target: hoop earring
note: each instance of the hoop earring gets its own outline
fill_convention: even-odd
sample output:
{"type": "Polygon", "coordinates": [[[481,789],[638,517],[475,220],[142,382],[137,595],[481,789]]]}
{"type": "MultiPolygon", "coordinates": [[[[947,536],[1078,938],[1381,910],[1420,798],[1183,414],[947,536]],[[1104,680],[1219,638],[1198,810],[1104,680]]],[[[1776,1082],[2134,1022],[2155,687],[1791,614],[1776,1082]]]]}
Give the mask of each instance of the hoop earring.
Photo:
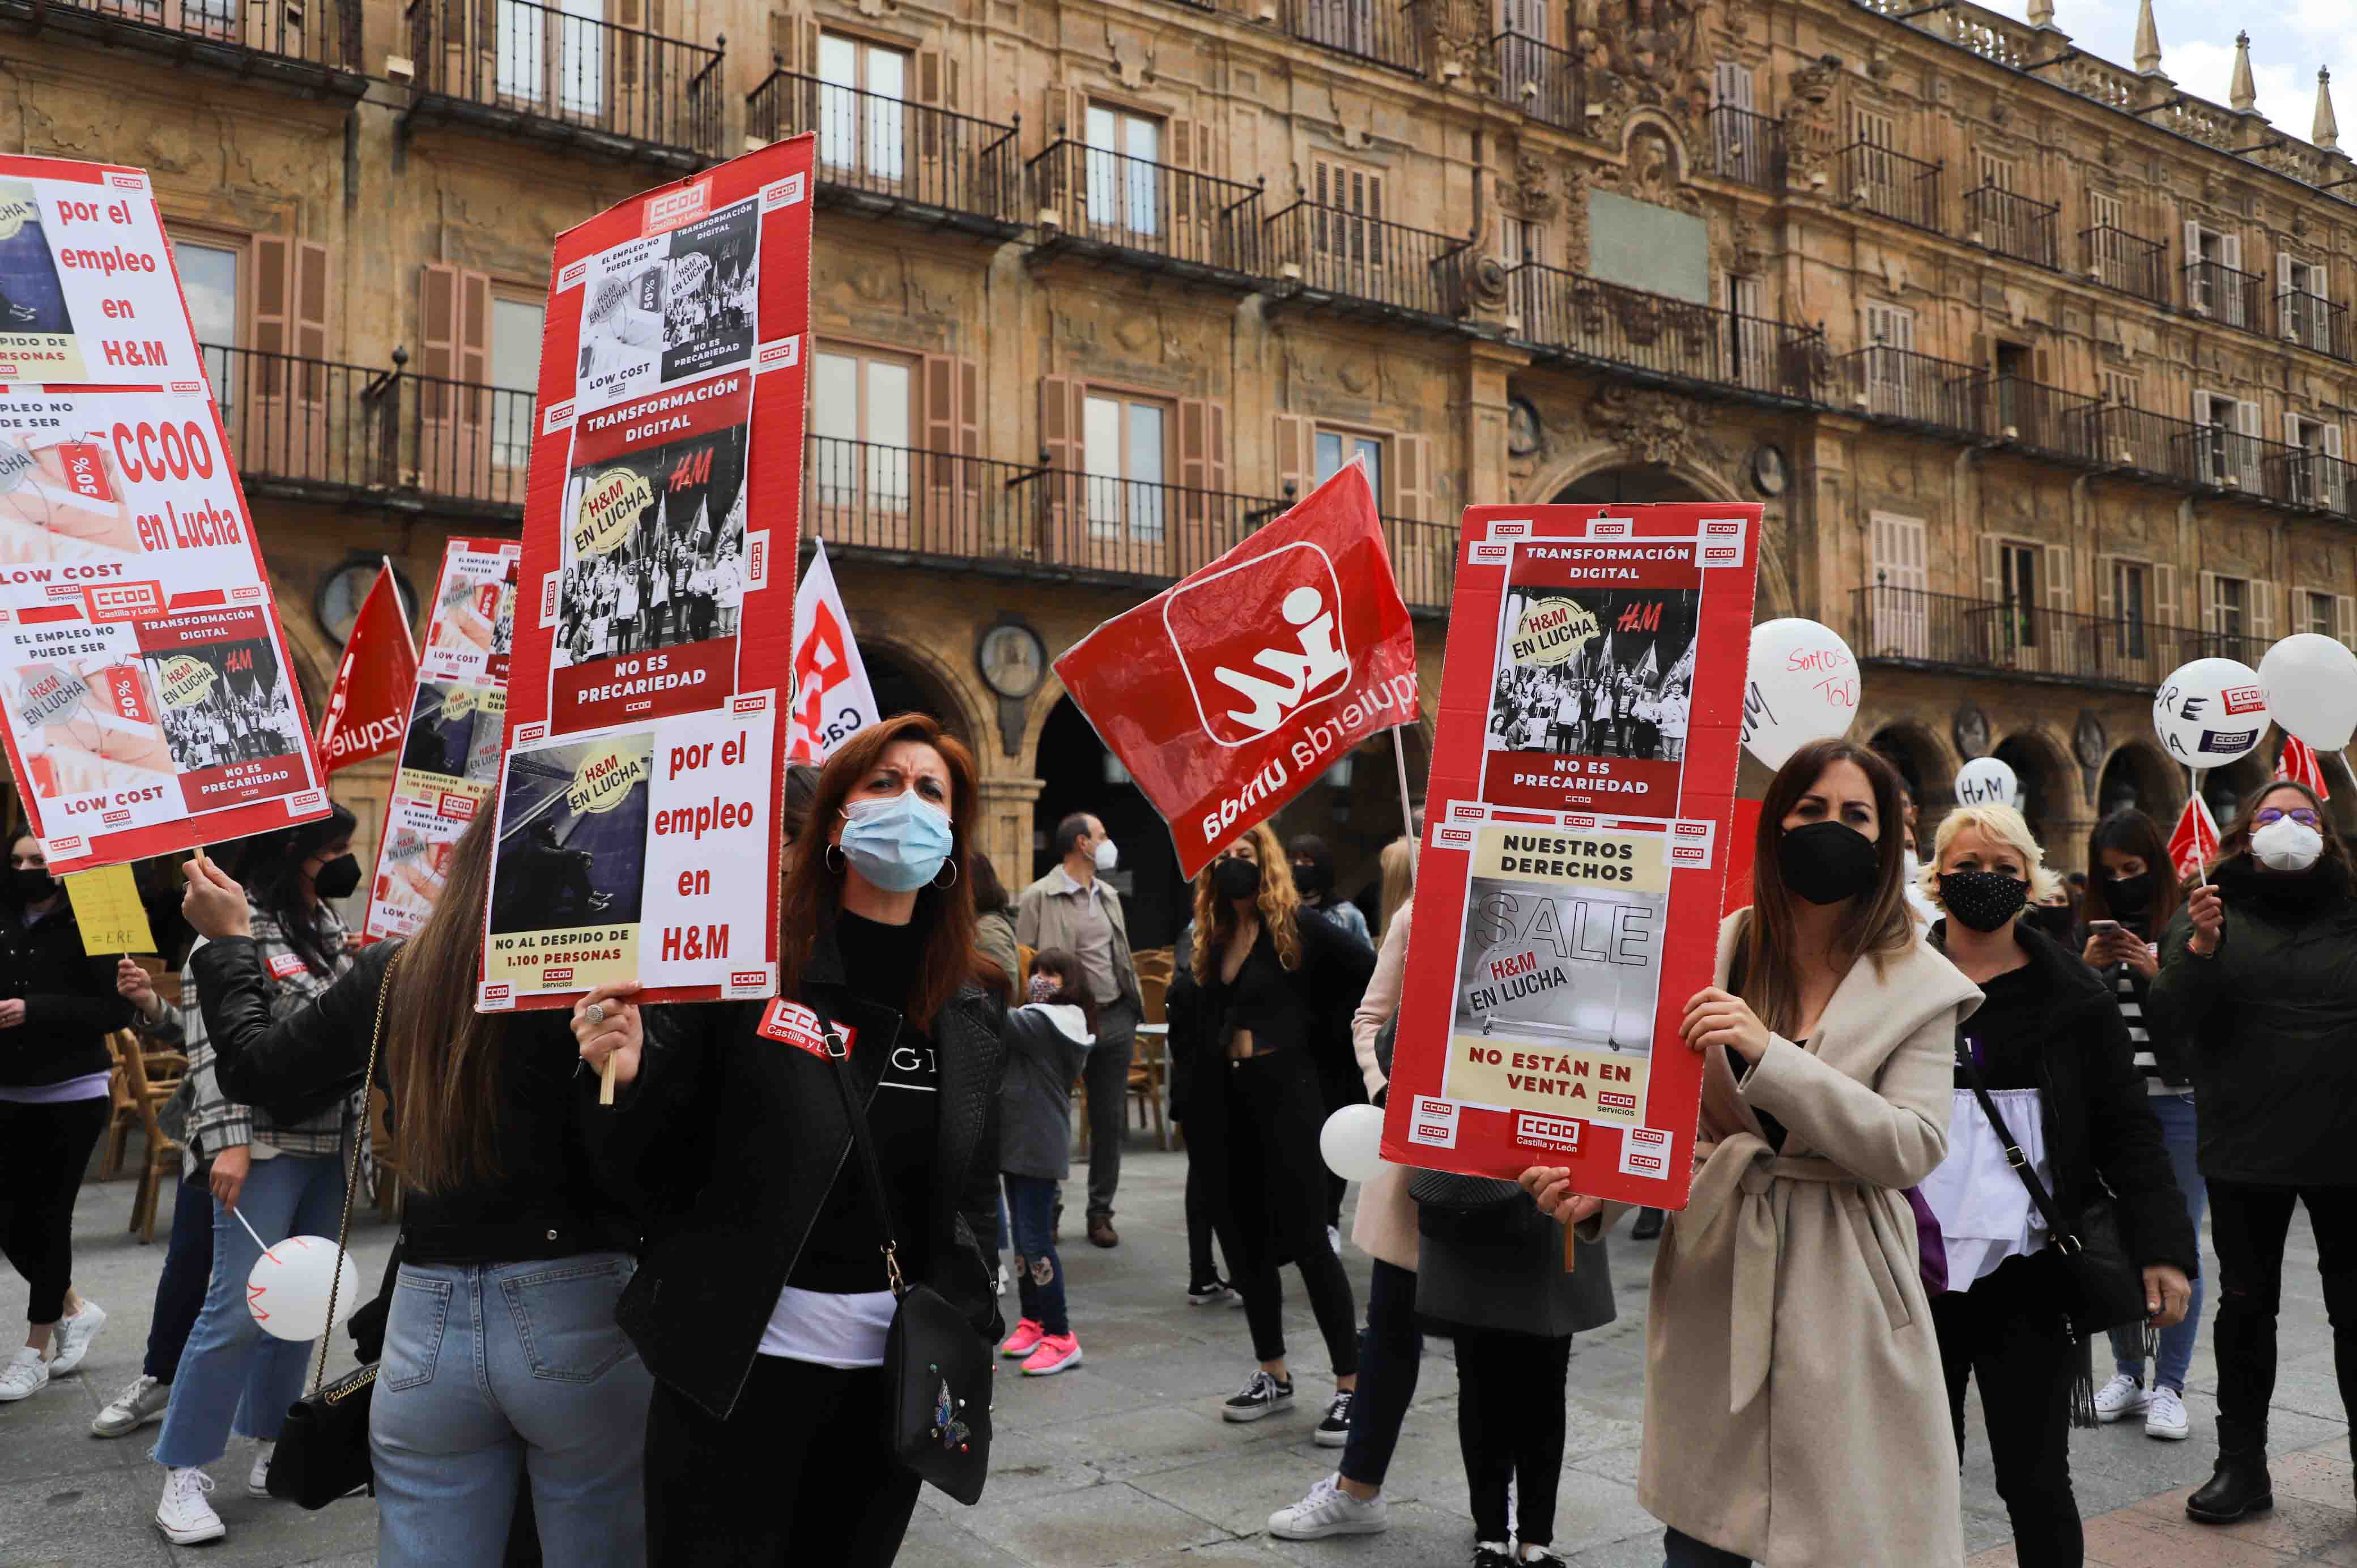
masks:
{"type": "Polygon", "coordinates": [[[950,877],[947,882],[941,881],[938,875],[932,885],[936,887],[945,889],[955,886],[958,878],[958,869],[954,861],[945,862],[944,869],[950,877]]]}
{"type": "Polygon", "coordinates": [[[845,868],[840,845],[829,844],[822,851],[822,861],[825,867],[831,872],[841,875],[845,868]]]}

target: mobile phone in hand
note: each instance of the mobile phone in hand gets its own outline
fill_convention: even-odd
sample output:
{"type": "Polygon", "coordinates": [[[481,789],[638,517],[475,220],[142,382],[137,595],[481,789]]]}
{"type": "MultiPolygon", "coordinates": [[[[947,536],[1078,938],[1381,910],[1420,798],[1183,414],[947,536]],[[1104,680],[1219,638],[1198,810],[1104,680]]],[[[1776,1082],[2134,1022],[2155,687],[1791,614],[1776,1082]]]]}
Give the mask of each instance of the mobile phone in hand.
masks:
{"type": "Polygon", "coordinates": [[[2116,920],[2098,919],[2090,922],[2088,929],[2091,936],[2098,940],[2108,940],[2119,939],[2126,934],[2123,927],[2116,920]]]}

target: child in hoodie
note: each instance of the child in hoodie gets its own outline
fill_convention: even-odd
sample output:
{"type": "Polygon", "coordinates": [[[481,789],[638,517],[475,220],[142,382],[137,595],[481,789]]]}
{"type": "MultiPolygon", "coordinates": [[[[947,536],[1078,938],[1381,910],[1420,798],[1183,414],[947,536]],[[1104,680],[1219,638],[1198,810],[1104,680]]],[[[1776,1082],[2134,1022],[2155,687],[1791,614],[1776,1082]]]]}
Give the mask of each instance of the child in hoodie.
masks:
{"type": "Polygon", "coordinates": [[[1079,957],[1062,949],[1048,949],[1034,958],[1026,1003],[1008,1015],[1006,1035],[1008,1048],[1001,1095],[1001,1164],[1011,1225],[1021,1319],[1000,1348],[1001,1355],[1018,1359],[1026,1376],[1049,1376],[1082,1364],[1082,1356],[1068,1320],[1064,1282],[1054,1240],[1054,1211],[1060,1185],[1069,1173],[1071,1088],[1095,1039],[1096,1011],[1079,957]]]}

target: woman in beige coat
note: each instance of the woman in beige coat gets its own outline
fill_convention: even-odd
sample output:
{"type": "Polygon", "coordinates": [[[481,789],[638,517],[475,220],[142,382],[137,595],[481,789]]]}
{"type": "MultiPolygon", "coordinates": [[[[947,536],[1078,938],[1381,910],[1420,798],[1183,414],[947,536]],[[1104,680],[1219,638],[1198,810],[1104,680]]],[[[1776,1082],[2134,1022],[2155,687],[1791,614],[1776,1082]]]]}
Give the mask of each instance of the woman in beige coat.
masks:
{"type": "MultiPolygon", "coordinates": [[[[1755,904],[1721,926],[1716,984],[1688,1003],[1684,1036],[1706,1058],[1695,1180],[1655,1260],[1648,1322],[1648,1373],[1639,1500],[1664,1524],[1668,1568],[1908,1564],[1908,1568],[1958,1568],[1963,1560],[1957,1460],[1937,1342],[1920,1275],[1915,1222],[1904,1193],[1945,1156],[1955,1025],[1979,1003],[1979,992],[1921,938],[1902,898],[1899,778],[1877,754],[1845,741],[1807,746],[1781,769],[1764,801],[1754,868],[1755,904]]],[[[1610,1223],[1596,1199],[1572,1196],[1566,1171],[1540,1167],[1523,1175],[1544,1208],[1592,1226],[1610,1223]]]]}

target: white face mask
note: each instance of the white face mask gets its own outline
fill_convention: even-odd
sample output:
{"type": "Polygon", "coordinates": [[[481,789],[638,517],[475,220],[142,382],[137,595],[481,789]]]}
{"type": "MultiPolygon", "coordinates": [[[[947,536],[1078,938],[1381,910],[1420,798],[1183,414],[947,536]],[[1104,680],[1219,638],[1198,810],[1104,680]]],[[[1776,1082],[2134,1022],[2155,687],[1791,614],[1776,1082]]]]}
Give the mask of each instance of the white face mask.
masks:
{"type": "Polygon", "coordinates": [[[1116,867],[1118,861],[1118,853],[1114,843],[1108,838],[1100,841],[1093,853],[1093,865],[1100,872],[1109,872],[1116,867]]]}
{"type": "Polygon", "coordinates": [[[2305,871],[2313,865],[2321,854],[2323,842],[2319,832],[2286,816],[2259,828],[2249,836],[2253,855],[2271,870],[2290,872],[2305,871]]]}

